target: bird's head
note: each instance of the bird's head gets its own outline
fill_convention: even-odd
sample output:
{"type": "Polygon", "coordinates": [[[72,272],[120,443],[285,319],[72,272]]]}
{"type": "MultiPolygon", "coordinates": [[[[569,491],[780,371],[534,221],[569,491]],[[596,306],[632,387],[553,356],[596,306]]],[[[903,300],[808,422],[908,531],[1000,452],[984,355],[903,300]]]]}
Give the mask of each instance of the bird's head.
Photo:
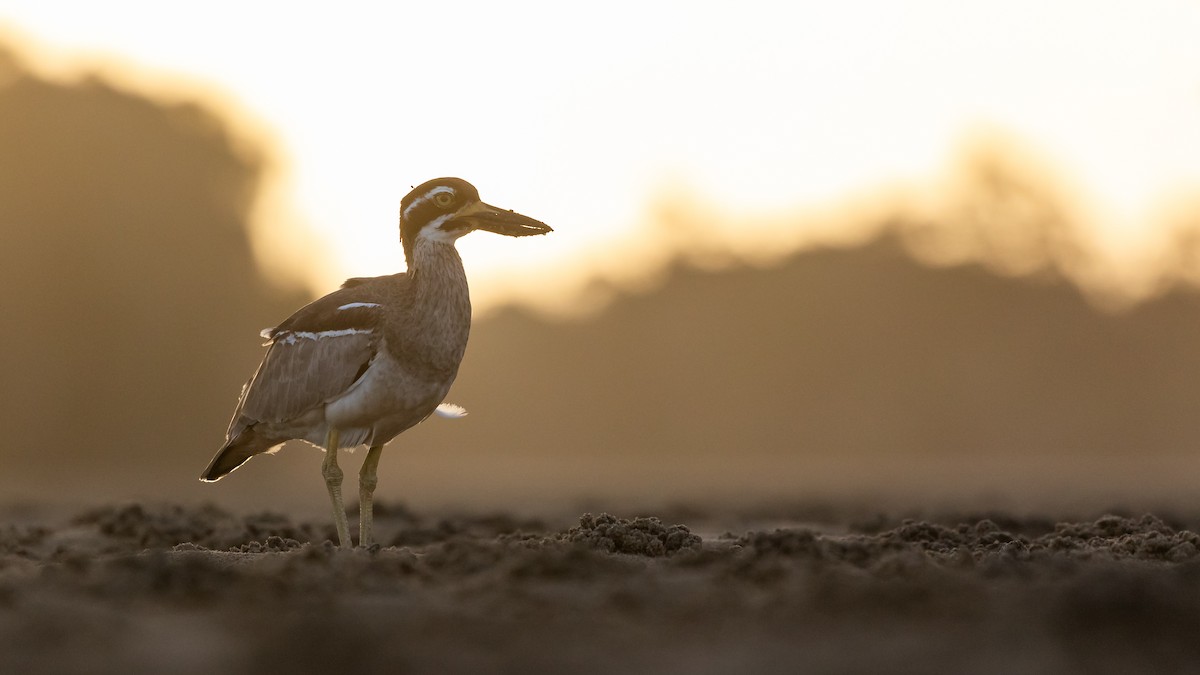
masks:
{"type": "Polygon", "coordinates": [[[416,187],[402,199],[400,220],[401,236],[407,262],[411,267],[416,241],[426,239],[451,244],[460,237],[475,230],[484,230],[510,236],[524,236],[547,233],[553,230],[541,222],[511,211],[495,207],[481,201],[477,189],[469,183],[459,178],[437,178],[416,187]]]}

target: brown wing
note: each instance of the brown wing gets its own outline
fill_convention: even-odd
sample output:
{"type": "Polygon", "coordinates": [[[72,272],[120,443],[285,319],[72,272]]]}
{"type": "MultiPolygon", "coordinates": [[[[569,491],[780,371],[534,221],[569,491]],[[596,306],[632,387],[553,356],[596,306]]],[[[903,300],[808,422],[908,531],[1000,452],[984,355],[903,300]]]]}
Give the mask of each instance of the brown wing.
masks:
{"type": "Polygon", "coordinates": [[[313,407],[331,399],[345,391],[362,375],[376,351],[377,339],[374,329],[342,329],[322,332],[286,332],[274,338],[266,355],[244,393],[239,414],[256,422],[283,422],[294,418],[313,407]]]}
{"type": "Polygon", "coordinates": [[[315,301],[298,311],[277,327],[263,332],[270,340],[268,351],[254,375],[245,386],[228,431],[228,437],[233,438],[245,428],[261,422],[278,423],[292,419],[346,391],[364,372],[377,351],[379,342],[379,318],[389,294],[382,291],[384,285],[407,282],[403,274],[386,277],[353,280],[341,289],[315,301]]]}

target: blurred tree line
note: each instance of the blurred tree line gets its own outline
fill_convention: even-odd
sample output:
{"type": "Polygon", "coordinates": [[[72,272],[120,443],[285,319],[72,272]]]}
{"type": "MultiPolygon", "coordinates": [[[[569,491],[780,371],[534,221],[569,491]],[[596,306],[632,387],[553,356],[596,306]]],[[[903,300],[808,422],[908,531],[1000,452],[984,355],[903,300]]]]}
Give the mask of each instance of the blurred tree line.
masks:
{"type": "MultiPolygon", "coordinates": [[[[675,255],[656,287],[635,293],[614,288],[608,309],[580,320],[558,320],[510,307],[476,324],[462,373],[450,398],[472,412],[460,422],[433,421],[401,436],[382,461],[381,489],[419,502],[509,504],[585,498],[748,499],[901,492],[929,496],[989,489],[1015,495],[1105,491],[1130,495],[1183,494],[1199,465],[1200,307],[1194,291],[1200,254],[1200,220],[1184,225],[1166,254],[1156,296],[1121,313],[1100,312],[1073,280],[1092,263],[1075,218],[1051,182],[995,147],[967,155],[944,196],[932,208],[900,200],[872,213],[872,236],[851,245],[812,246],[758,265],[703,265],[721,244],[698,233],[738,229],[694,210],[664,223],[675,255]]],[[[0,500],[46,498],[83,500],[121,498],[211,499],[250,507],[303,503],[324,512],[316,451],[292,450],[253,462],[216,486],[200,485],[195,478],[219,443],[238,391],[262,354],[256,332],[306,301],[299,289],[279,287],[262,277],[251,254],[246,224],[269,154],[232,134],[215,114],[197,105],[162,103],[93,78],[65,84],[38,78],[13,53],[0,50],[0,313],[3,317],[0,399],[6,433],[0,447],[0,500]]]]}
{"type": "Polygon", "coordinates": [[[168,105],[119,90],[95,77],[64,85],[33,76],[16,54],[0,49],[0,234],[5,261],[0,266],[0,304],[4,318],[0,394],[5,433],[0,447],[1,487],[24,492],[22,485],[69,491],[119,473],[127,483],[177,470],[186,461],[199,472],[207,448],[217,446],[238,389],[258,358],[254,332],[305,299],[298,289],[280,289],[259,275],[248,243],[247,220],[265,160],[232,139],[221,120],[197,105],[168,105]]]}

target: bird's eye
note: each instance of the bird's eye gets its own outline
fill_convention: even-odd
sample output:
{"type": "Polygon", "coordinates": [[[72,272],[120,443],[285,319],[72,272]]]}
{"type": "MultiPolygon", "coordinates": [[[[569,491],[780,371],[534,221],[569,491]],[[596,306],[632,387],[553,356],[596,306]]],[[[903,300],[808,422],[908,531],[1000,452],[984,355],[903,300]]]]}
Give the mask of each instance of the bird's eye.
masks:
{"type": "Polygon", "coordinates": [[[454,199],[454,194],[447,192],[441,192],[433,195],[433,201],[438,207],[443,208],[450,206],[454,199]]]}

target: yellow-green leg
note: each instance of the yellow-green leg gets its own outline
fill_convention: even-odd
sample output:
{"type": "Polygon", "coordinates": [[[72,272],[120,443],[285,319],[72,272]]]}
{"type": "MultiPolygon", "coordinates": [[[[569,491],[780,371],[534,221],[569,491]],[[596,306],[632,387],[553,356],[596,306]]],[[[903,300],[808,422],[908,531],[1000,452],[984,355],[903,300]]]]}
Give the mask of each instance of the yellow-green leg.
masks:
{"type": "Polygon", "coordinates": [[[343,477],[343,473],[337,463],[338,443],[338,430],[332,427],[327,434],[326,445],[326,455],[322,467],[322,471],[331,499],[335,525],[337,529],[340,544],[344,549],[352,546],[349,534],[341,488],[343,477]]]}
{"type": "Polygon", "coordinates": [[[383,445],[372,445],[369,449],[360,472],[360,499],[359,508],[360,530],[359,545],[364,547],[371,546],[373,542],[372,528],[373,522],[373,494],[377,484],[377,469],[383,445]]]}

